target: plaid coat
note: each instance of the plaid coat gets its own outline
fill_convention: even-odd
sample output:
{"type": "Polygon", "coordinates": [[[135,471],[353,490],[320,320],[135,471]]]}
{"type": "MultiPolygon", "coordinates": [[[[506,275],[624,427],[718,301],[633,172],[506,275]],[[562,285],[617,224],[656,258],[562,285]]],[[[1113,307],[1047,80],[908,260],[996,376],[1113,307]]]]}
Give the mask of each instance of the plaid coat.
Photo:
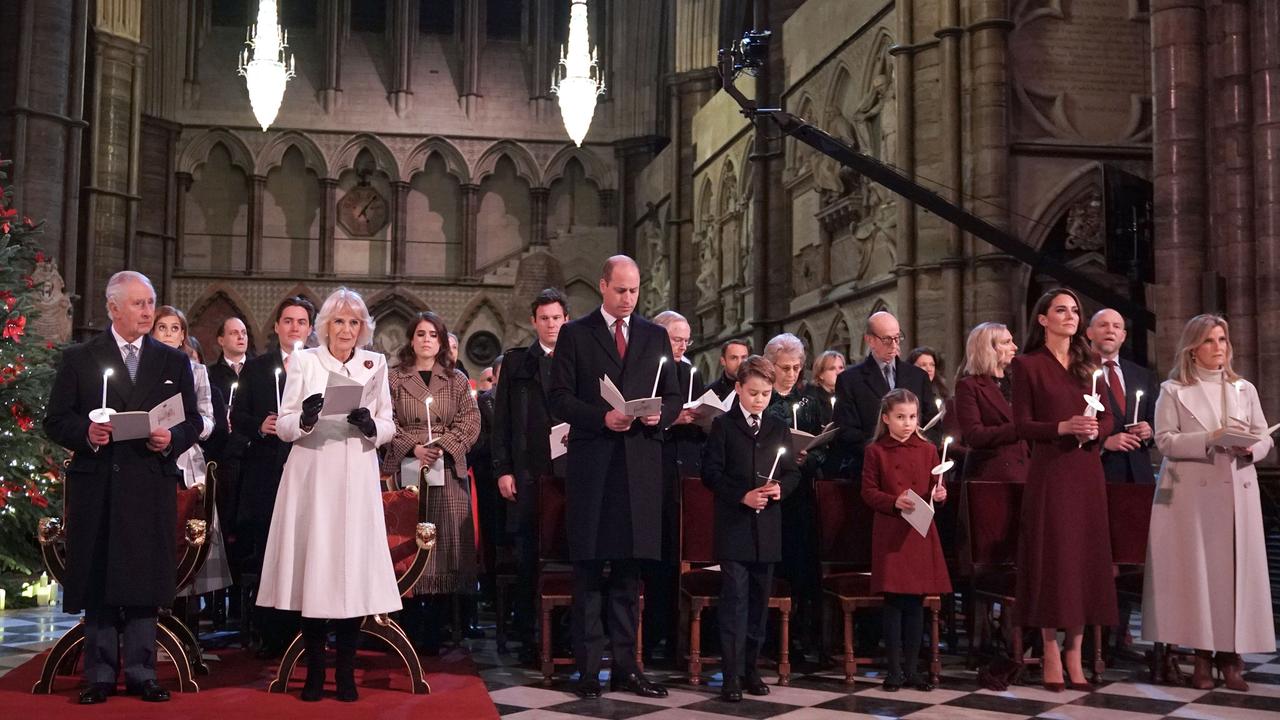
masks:
{"type": "Polygon", "coordinates": [[[466,453],[478,439],[480,428],[480,415],[476,400],[470,396],[470,383],[460,371],[449,372],[437,367],[431,371],[430,387],[423,381],[419,371],[397,367],[389,371],[389,380],[396,431],[382,461],[382,473],[387,474],[398,474],[401,461],[410,454],[414,446],[428,442],[425,416],[426,398],[433,397],[430,413],[432,435],[452,461],[456,474],[461,478],[467,474],[466,453]]]}

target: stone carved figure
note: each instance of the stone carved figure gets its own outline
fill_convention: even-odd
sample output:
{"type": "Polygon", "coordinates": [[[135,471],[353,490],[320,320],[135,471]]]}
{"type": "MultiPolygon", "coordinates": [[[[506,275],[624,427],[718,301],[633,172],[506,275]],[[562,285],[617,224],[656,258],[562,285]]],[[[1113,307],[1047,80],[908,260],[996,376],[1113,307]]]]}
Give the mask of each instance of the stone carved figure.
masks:
{"type": "Polygon", "coordinates": [[[643,234],[649,280],[649,287],[643,299],[643,313],[647,316],[651,317],[666,307],[670,291],[671,276],[669,259],[666,246],[666,238],[662,223],[653,211],[653,207],[650,203],[650,216],[643,228],[643,234]]]}
{"type": "Polygon", "coordinates": [[[713,303],[717,298],[719,291],[719,259],[715,242],[716,232],[713,221],[708,218],[703,221],[703,227],[695,233],[694,240],[698,253],[699,270],[696,282],[699,293],[699,305],[713,303]]]}
{"type": "Polygon", "coordinates": [[[32,275],[32,281],[36,294],[37,317],[33,325],[33,334],[43,340],[59,345],[70,341],[72,332],[72,313],[71,302],[65,291],[65,283],[57,269],[55,261],[50,259],[37,263],[32,275]]]}
{"type": "MultiPolygon", "coordinates": [[[[860,176],[839,162],[821,153],[806,153],[806,156],[813,165],[813,183],[819,195],[821,207],[826,207],[853,193],[861,182],[860,176]]],[[[859,141],[855,126],[837,106],[829,109],[827,126],[823,128],[826,132],[850,145],[856,150],[862,150],[863,146],[859,141]]]]}
{"type": "Polygon", "coordinates": [[[1066,227],[1067,237],[1065,241],[1065,249],[1089,252],[1102,250],[1105,246],[1104,225],[1102,214],[1102,203],[1100,193],[1095,189],[1072,205],[1068,211],[1066,227]]]}

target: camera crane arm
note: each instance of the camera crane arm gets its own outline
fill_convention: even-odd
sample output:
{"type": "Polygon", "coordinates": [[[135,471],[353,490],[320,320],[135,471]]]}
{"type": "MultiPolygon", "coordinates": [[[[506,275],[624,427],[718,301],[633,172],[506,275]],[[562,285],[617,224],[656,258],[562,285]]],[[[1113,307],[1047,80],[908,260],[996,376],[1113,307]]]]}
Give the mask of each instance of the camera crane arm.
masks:
{"type": "Polygon", "coordinates": [[[875,158],[860,152],[801,118],[779,108],[759,108],[757,102],[745,96],[733,83],[737,75],[744,68],[763,66],[769,35],[765,32],[747,32],[739,48],[720,51],[718,65],[724,91],[740,105],[742,114],[753,122],[760,117],[767,117],[776,123],[782,133],[807,145],[876,183],[998,249],[1035,270],[1042,271],[1064,284],[1114,309],[1149,330],[1156,329],[1156,316],[1151,310],[1068,265],[1044,256],[1018,238],[945,199],[875,158]]]}

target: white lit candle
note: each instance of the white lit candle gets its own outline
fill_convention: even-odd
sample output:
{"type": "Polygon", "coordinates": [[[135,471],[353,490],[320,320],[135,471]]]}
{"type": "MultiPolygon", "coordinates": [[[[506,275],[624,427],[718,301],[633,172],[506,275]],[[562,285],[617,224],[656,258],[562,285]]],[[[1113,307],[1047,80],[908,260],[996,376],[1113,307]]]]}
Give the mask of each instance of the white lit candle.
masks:
{"type": "Polygon", "coordinates": [[[942,411],[943,402],[942,398],[935,398],[935,407],[937,411],[942,411]]]}
{"type": "Polygon", "coordinates": [[[433,440],[433,436],[430,412],[430,409],[433,402],[433,397],[428,396],[425,401],[427,433],[428,440],[427,441],[427,445],[431,444],[433,440]]]}
{"type": "Polygon", "coordinates": [[[1139,421],[1139,411],[1144,393],[1143,389],[1135,391],[1135,404],[1133,414],[1133,424],[1137,424],[1139,421]]]}
{"type": "Polygon", "coordinates": [[[799,403],[795,403],[792,405],[793,421],[793,429],[798,429],[798,411],[799,403]]]}
{"type": "Polygon", "coordinates": [[[275,389],[277,408],[277,413],[279,413],[281,405],[281,393],[279,380],[283,369],[278,367],[274,370],[275,382],[275,389]]]}
{"type": "Polygon", "coordinates": [[[107,407],[107,394],[108,380],[113,374],[113,369],[108,368],[103,371],[102,401],[101,408],[106,409],[107,407]]]}
{"type": "Polygon", "coordinates": [[[5,589],[0,588],[0,611],[4,611],[6,608],[7,597],[7,593],[5,589]]]}
{"type": "Polygon", "coordinates": [[[697,371],[697,367],[691,367],[688,388],[688,403],[692,403],[693,397],[693,392],[694,376],[697,371]]]}
{"type": "Polygon", "coordinates": [[[1104,371],[1100,368],[1094,371],[1092,375],[1092,384],[1091,395],[1097,396],[1097,381],[1104,371]]]}
{"type": "Polygon", "coordinates": [[[772,481],[781,457],[785,454],[786,450],[785,447],[779,447],[769,474],[768,479],[772,481]]]}
{"type": "Polygon", "coordinates": [[[953,441],[953,437],[947,435],[944,439],[944,443],[942,451],[941,460],[941,464],[945,464],[947,461],[947,454],[949,446],[953,441]]]}
{"type": "Polygon", "coordinates": [[[666,356],[662,356],[659,361],[658,368],[653,385],[653,389],[651,393],[651,397],[657,397],[657,391],[661,375],[661,370],[667,359],[666,356]]]}
{"type": "Polygon", "coordinates": [[[233,405],[235,393],[238,387],[238,382],[233,382],[230,387],[230,391],[227,404],[229,409],[233,405]]]}
{"type": "Polygon", "coordinates": [[[834,410],[836,403],[836,397],[833,395],[830,399],[831,409],[832,407],[832,411],[834,414],[834,410]]]}

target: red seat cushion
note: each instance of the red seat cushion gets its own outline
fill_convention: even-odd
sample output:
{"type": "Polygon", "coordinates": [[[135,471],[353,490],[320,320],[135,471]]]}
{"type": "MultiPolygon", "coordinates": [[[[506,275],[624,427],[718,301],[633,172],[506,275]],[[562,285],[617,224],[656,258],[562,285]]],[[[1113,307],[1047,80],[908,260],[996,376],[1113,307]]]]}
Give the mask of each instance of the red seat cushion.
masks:
{"type": "Polygon", "coordinates": [[[714,495],[703,483],[699,477],[686,477],[682,481],[680,544],[681,560],[685,562],[698,563],[714,562],[714,495]]]}
{"type": "Polygon", "coordinates": [[[823,578],[822,583],[824,591],[832,593],[840,597],[879,597],[879,595],[871,592],[871,576],[866,573],[840,573],[823,578]]]}
{"type": "Polygon", "coordinates": [[[539,479],[538,488],[539,556],[542,561],[556,561],[567,560],[569,556],[565,512],[565,484],[563,478],[544,476],[539,479]]]}
{"type": "Polygon", "coordinates": [[[403,575],[412,565],[417,554],[416,529],[419,519],[419,494],[409,489],[382,492],[387,537],[396,577],[403,575]]]}
{"type": "MultiPolygon", "coordinates": [[[[683,574],[680,579],[681,592],[694,597],[719,597],[721,592],[723,574],[719,571],[699,569],[683,574]]],[[[789,582],[774,576],[771,587],[771,597],[790,597],[791,593],[789,582]]]]}
{"type": "Polygon", "coordinates": [[[835,481],[817,481],[815,485],[819,545],[818,550],[819,560],[824,563],[851,564],[861,568],[869,568],[871,560],[871,538],[874,513],[861,498],[861,483],[839,480],[835,481]]]}

